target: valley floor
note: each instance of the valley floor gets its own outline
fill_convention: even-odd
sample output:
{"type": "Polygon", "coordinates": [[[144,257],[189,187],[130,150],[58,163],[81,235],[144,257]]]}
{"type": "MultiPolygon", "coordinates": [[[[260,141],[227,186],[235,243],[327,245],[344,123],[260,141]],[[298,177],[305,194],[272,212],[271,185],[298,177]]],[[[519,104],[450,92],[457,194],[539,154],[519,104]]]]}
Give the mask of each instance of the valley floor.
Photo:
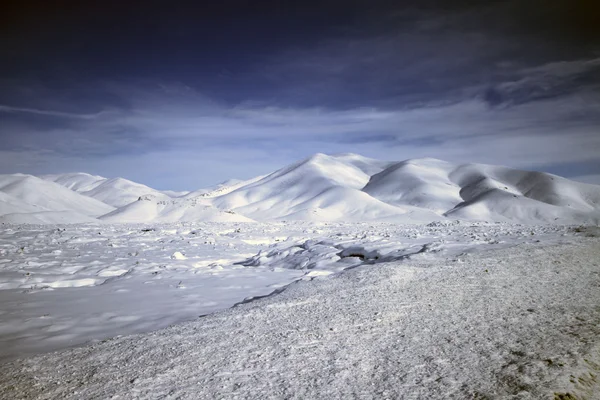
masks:
{"type": "MultiPolygon", "coordinates": [[[[381,258],[364,246],[350,250],[362,253],[351,258],[362,261],[342,274],[293,283],[283,292],[154,332],[116,338],[86,346],[7,362],[0,366],[0,398],[74,398],[160,398],[203,399],[230,398],[392,399],[501,398],[528,399],[549,398],[600,398],[600,240],[596,237],[558,234],[558,241],[521,240],[519,245],[488,247],[489,251],[463,252],[457,255],[428,257],[426,251],[414,251],[414,257],[381,258]]],[[[249,258],[256,265],[269,265],[275,256],[249,258]]],[[[289,256],[282,247],[277,254],[289,256]]]]}

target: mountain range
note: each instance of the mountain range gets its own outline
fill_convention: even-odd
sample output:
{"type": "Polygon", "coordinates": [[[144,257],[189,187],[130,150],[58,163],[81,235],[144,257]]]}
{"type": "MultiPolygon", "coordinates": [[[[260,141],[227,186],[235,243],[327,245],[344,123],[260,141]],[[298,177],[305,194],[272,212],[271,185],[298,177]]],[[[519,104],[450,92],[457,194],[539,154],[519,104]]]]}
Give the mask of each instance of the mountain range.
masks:
{"type": "Polygon", "coordinates": [[[353,154],[328,155],[318,154],[280,169],[272,173],[247,180],[229,180],[213,187],[187,192],[162,191],[122,178],[107,178],[81,173],[36,176],[20,174],[0,175],[0,223],[48,223],[131,222],[139,223],[196,221],[242,222],[295,220],[356,222],[369,221],[408,223],[422,223],[450,219],[458,219],[497,222],[542,223],[600,223],[600,186],[577,182],[556,175],[482,164],[454,164],[431,158],[412,159],[399,162],[382,161],[353,154]]]}

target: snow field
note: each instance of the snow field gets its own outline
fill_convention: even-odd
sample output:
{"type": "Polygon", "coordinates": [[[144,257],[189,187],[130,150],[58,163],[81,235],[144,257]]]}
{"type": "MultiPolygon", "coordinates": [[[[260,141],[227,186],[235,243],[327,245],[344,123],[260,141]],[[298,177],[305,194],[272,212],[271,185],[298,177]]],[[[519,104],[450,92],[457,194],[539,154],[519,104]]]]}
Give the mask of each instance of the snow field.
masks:
{"type": "Polygon", "coordinates": [[[512,399],[573,398],[598,399],[598,375],[600,368],[600,265],[599,238],[563,235],[560,244],[529,243],[477,253],[462,258],[416,258],[358,267],[327,278],[293,284],[278,295],[251,302],[199,319],[147,334],[135,335],[0,365],[0,398],[178,398],[182,399],[249,398],[373,399],[390,398],[418,399],[477,398],[512,399]]]}
{"type": "Polygon", "coordinates": [[[248,298],[266,295],[297,280],[323,277],[365,264],[371,265],[410,258],[433,259],[447,258],[461,260],[473,252],[512,246],[524,242],[558,243],[570,234],[568,227],[472,223],[463,223],[456,221],[422,226],[362,223],[354,224],[297,222],[265,224],[229,223],[204,223],[139,225],[117,224],[113,225],[3,226],[0,233],[0,359],[62,348],[120,335],[153,330],[227,308],[248,298]]]}

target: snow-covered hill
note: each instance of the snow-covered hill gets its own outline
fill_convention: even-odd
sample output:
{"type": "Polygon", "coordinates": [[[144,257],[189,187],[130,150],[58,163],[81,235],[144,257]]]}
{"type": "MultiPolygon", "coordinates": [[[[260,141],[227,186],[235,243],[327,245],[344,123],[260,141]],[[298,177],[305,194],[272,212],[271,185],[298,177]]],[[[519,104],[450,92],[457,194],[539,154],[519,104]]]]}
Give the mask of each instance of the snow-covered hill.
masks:
{"type": "MultiPolygon", "coordinates": [[[[551,174],[518,170],[505,167],[480,164],[455,164],[431,158],[412,159],[399,162],[382,161],[353,154],[328,155],[318,154],[285,167],[270,174],[243,181],[229,180],[213,187],[185,193],[161,191],[121,178],[109,179],[82,173],[43,176],[46,181],[26,175],[5,175],[0,182],[7,197],[0,199],[0,214],[16,214],[9,219],[18,223],[18,215],[51,211],[69,211],[78,213],[80,220],[101,216],[101,220],[113,222],[246,221],[300,220],[321,221],[386,221],[418,223],[447,219],[463,219],[485,221],[506,221],[526,223],[600,223],[600,186],[576,182],[551,174]],[[52,185],[51,196],[42,195],[41,182],[52,185]],[[60,195],[54,192],[61,184],[63,190],[60,195]],[[64,191],[75,196],[66,200],[64,191]],[[93,199],[104,202],[88,203],[93,199]]],[[[34,217],[22,218],[29,221],[34,217]]]]}
{"type": "MultiPolygon", "coordinates": [[[[49,175],[40,176],[43,179],[53,181],[79,193],[103,202],[114,207],[122,207],[135,201],[142,196],[147,195],[151,195],[159,198],[170,199],[170,195],[142,184],[138,183],[122,178],[106,178],[99,176],[90,175],[85,173],[67,173],[69,174],[49,175]]],[[[172,193],[178,194],[176,191],[172,193]]]]}
{"type": "Polygon", "coordinates": [[[39,177],[42,179],[55,182],[72,190],[78,192],[84,192],[92,189],[107,179],[101,176],[98,176],[85,173],[65,173],[67,174],[62,174],[40,175],[39,177]]]}
{"type": "Polygon", "coordinates": [[[171,198],[168,195],[144,185],[121,178],[112,178],[104,181],[91,190],[82,192],[82,194],[91,197],[118,208],[129,204],[138,200],[141,196],[150,195],[160,199],[167,200],[171,198]]]}
{"type": "Polygon", "coordinates": [[[194,221],[211,222],[252,222],[252,220],[244,216],[229,210],[221,210],[212,206],[210,203],[204,202],[200,199],[169,199],[149,195],[140,197],[140,199],[99,218],[106,222],[128,222],[133,223],[156,222],[190,222],[194,221]]]}
{"type": "Polygon", "coordinates": [[[442,213],[452,208],[462,201],[459,193],[461,188],[449,180],[448,174],[454,167],[451,163],[433,159],[421,159],[393,164],[378,174],[373,175],[363,191],[374,197],[391,204],[398,205],[410,205],[430,209],[436,212],[442,213]]]}
{"type": "Polygon", "coordinates": [[[393,218],[406,214],[407,210],[390,205],[365,194],[361,190],[371,178],[365,171],[381,171],[380,161],[364,158],[348,159],[347,154],[339,158],[321,154],[317,154],[309,158],[279,170],[259,180],[241,187],[231,192],[213,199],[213,204],[220,208],[232,209],[241,214],[259,220],[288,219],[315,220],[369,220],[385,218],[393,218]]]}
{"type": "Polygon", "coordinates": [[[0,175],[0,190],[3,194],[0,198],[0,220],[4,222],[22,223],[76,223],[93,221],[95,217],[114,211],[114,207],[89,197],[84,196],[56,183],[38,178],[34,176],[22,174],[13,174],[11,175],[0,175]]]}
{"type": "Polygon", "coordinates": [[[172,198],[177,198],[185,196],[191,192],[187,191],[181,191],[165,190],[161,190],[162,193],[172,198]]]}
{"type": "Polygon", "coordinates": [[[392,163],[367,158],[352,154],[334,156],[316,155],[275,172],[260,180],[213,199],[213,204],[220,208],[228,208],[257,220],[285,219],[357,221],[364,220],[395,220],[406,222],[430,221],[446,217],[464,219],[523,222],[597,222],[600,218],[600,187],[572,181],[554,175],[479,164],[458,165],[439,160],[428,158],[392,163]]]}
{"type": "Polygon", "coordinates": [[[568,180],[558,176],[545,173],[524,171],[504,167],[478,164],[469,164],[457,165],[434,159],[426,158],[404,161],[392,165],[380,173],[373,176],[364,189],[365,192],[388,203],[400,206],[411,205],[429,209],[453,218],[493,221],[538,222],[551,222],[566,223],[574,221],[597,221],[600,216],[600,187],[568,180]]]}
{"type": "Polygon", "coordinates": [[[0,216],[2,215],[16,213],[31,213],[43,211],[47,211],[45,208],[28,204],[16,197],[10,195],[1,191],[0,192],[0,216]]]}
{"type": "Polygon", "coordinates": [[[230,179],[211,187],[199,189],[188,193],[182,197],[189,199],[201,197],[202,198],[212,198],[224,195],[233,191],[241,187],[248,185],[257,181],[265,177],[267,175],[263,175],[248,180],[230,179]]]}

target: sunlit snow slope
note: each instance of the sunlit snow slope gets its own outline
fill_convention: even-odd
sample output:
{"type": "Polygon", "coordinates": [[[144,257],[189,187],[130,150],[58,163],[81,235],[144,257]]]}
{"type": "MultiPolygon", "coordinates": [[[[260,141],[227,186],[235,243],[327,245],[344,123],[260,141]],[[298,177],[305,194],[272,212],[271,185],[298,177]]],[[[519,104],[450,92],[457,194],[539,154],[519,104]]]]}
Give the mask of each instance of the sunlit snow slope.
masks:
{"type": "Polygon", "coordinates": [[[134,223],[157,222],[189,222],[193,221],[214,222],[253,222],[252,220],[244,216],[229,210],[221,210],[212,206],[211,204],[194,199],[166,199],[150,195],[143,196],[138,200],[101,217],[101,220],[107,222],[127,222],[134,223]]]}
{"type": "Polygon", "coordinates": [[[47,175],[40,177],[47,180],[51,180],[77,192],[101,201],[114,207],[122,207],[137,200],[142,196],[147,195],[152,195],[159,198],[170,199],[169,195],[145,185],[122,178],[107,178],[91,175],[84,173],[69,173],[71,174],[53,175],[47,175]]]}
{"type": "Polygon", "coordinates": [[[393,205],[413,205],[433,210],[449,217],[456,218],[494,221],[549,222],[566,223],[570,221],[598,221],[600,210],[600,187],[568,180],[564,178],[546,173],[517,170],[505,167],[477,164],[469,164],[457,165],[434,159],[425,158],[405,161],[394,164],[380,173],[373,176],[363,191],[393,205]]]}
{"type": "Polygon", "coordinates": [[[77,223],[94,221],[96,217],[112,211],[114,207],[89,197],[84,196],[56,183],[44,180],[30,175],[18,174],[0,175],[0,190],[3,194],[0,198],[0,221],[16,223],[77,223]]]}
{"type": "Polygon", "coordinates": [[[300,220],[331,220],[348,221],[401,219],[407,222],[411,220],[420,221],[439,219],[432,212],[411,207],[400,207],[386,203],[369,195],[361,190],[368,182],[371,174],[382,170],[382,162],[354,155],[344,155],[339,157],[317,154],[309,158],[277,171],[256,182],[247,185],[213,200],[213,204],[220,208],[228,208],[257,220],[291,219],[300,220]]]}
{"type": "MultiPolygon", "coordinates": [[[[455,164],[431,158],[414,159],[397,162],[382,161],[353,154],[326,155],[318,154],[285,167],[270,174],[243,181],[231,180],[207,189],[200,189],[175,198],[144,185],[120,178],[109,179],[81,173],[43,176],[63,186],[63,190],[76,196],[70,200],[52,201],[58,194],[51,190],[52,195],[43,195],[39,178],[18,174],[2,176],[0,190],[10,197],[0,198],[0,215],[11,214],[10,222],[19,222],[21,215],[51,211],[75,212],[86,218],[97,217],[104,221],[115,222],[244,221],[302,220],[321,221],[390,221],[408,223],[419,223],[450,218],[486,221],[507,221],[527,223],[600,223],[600,186],[576,182],[551,174],[518,170],[505,167],[480,164],[455,164]],[[104,202],[89,203],[90,198],[104,202]]],[[[43,219],[39,213],[37,218],[23,217],[23,221],[43,219]]]]}
{"type": "Polygon", "coordinates": [[[495,221],[536,222],[597,222],[600,218],[600,187],[572,181],[551,174],[523,171],[502,167],[478,164],[458,165],[430,158],[410,160],[397,163],[388,163],[351,154],[332,156],[319,154],[275,172],[260,180],[214,199],[213,204],[230,209],[257,220],[282,219],[323,220],[399,220],[406,222],[438,219],[443,217],[495,221]]]}

